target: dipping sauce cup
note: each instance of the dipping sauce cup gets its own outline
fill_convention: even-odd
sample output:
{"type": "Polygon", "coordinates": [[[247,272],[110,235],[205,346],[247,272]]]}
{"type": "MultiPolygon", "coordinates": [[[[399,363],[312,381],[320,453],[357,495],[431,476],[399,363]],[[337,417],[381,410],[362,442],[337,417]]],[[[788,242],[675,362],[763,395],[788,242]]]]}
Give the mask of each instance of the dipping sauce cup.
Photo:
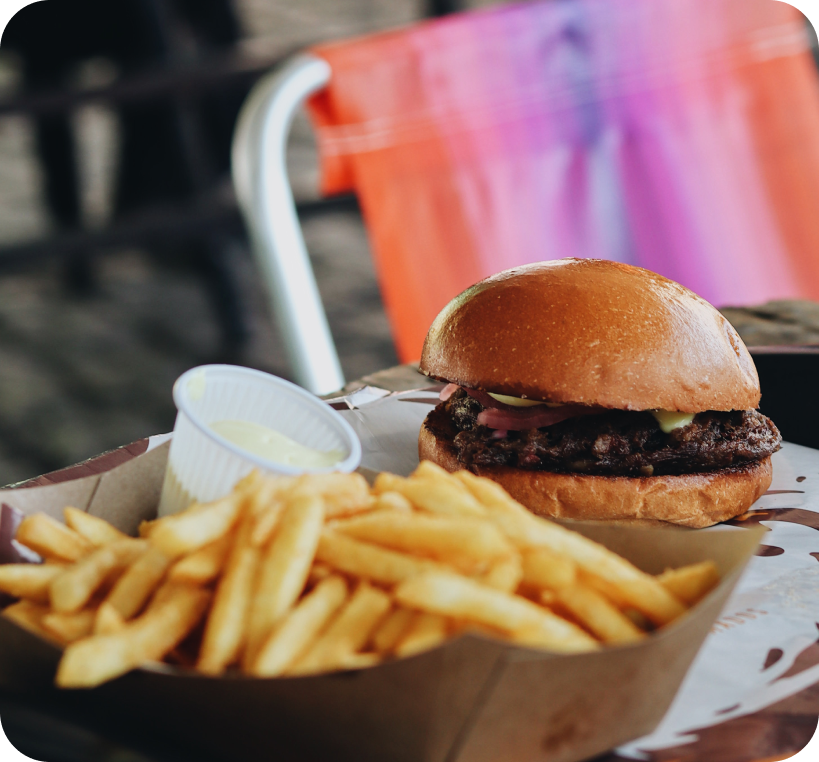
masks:
{"type": "Polygon", "coordinates": [[[195,502],[208,502],[228,494],[238,480],[255,468],[274,474],[293,475],[302,473],[353,472],[361,461],[361,444],[349,424],[329,405],[297,385],[261,371],[231,365],[207,365],[188,370],[174,384],[173,397],[178,411],[158,510],[159,516],[175,513],[195,502]]]}

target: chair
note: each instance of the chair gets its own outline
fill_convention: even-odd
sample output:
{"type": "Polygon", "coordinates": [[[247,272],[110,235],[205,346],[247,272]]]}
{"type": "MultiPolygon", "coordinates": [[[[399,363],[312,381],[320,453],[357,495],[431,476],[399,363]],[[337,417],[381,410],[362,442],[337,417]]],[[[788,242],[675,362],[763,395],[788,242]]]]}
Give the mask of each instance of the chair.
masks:
{"type": "Polygon", "coordinates": [[[254,257],[266,286],[271,311],[277,319],[296,381],[314,394],[325,394],[343,388],[345,381],[302,235],[286,170],[286,143],[293,117],[306,98],[326,85],[331,73],[329,65],[317,57],[306,54],[295,57],[261,80],[253,89],[239,115],[232,147],[232,172],[237,201],[245,220],[254,257]]]}
{"type": "Polygon", "coordinates": [[[234,185],[273,310],[282,329],[297,382],[320,394],[342,387],[343,378],[294,209],[283,159],[292,113],[307,100],[318,131],[327,191],[356,190],[370,233],[382,291],[401,360],[417,360],[426,329],[443,304],[470,284],[505,267],[564,256],[599,257],[645,266],[683,283],[719,306],[749,304],[777,298],[819,298],[819,217],[813,214],[813,200],[819,196],[819,96],[802,17],[790,6],[765,0],[570,0],[509,5],[319,48],[295,58],[258,84],[242,111],[233,146],[234,185]]]}

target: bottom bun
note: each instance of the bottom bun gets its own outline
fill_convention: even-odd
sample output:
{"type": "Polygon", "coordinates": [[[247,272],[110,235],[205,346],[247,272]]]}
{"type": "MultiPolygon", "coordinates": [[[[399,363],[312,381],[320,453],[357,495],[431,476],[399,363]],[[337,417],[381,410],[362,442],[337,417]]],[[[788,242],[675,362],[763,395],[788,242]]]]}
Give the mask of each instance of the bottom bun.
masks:
{"type": "MultiPolygon", "coordinates": [[[[723,469],[708,473],[652,477],[594,476],[528,470],[505,466],[479,467],[472,469],[477,475],[489,478],[503,486],[510,495],[537,515],[563,519],[649,525],[670,524],[695,528],[703,528],[743,514],[771,486],[772,466],[769,458],[738,468],[723,469]]],[[[464,469],[453,447],[422,426],[419,438],[419,458],[433,461],[450,472],[464,469]]]]}

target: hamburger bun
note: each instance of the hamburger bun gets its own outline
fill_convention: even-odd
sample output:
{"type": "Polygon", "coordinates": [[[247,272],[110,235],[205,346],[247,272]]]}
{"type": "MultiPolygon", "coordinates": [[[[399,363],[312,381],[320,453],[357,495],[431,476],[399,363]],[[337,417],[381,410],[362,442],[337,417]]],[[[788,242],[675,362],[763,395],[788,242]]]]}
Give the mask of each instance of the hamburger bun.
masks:
{"type": "Polygon", "coordinates": [[[518,267],[481,281],[451,301],[438,316],[426,336],[419,368],[426,375],[473,389],[564,404],[576,403],[628,410],[660,409],[687,412],[742,410],[756,408],[760,399],[759,381],[753,361],[736,331],[714,307],[681,285],[644,269],[602,260],[563,259],[518,267]]]}

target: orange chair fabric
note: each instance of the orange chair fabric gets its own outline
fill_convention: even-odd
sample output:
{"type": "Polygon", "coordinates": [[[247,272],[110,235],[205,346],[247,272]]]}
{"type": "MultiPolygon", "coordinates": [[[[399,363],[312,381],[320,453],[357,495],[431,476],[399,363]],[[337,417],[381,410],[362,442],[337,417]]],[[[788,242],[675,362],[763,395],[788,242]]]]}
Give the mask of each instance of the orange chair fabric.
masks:
{"type": "Polygon", "coordinates": [[[572,256],[605,258],[641,265],[679,281],[717,305],[757,303],[776,298],[819,298],[819,81],[810,55],[804,18],[790,6],[774,0],[547,0],[450,17],[405,29],[313,49],[332,66],[332,83],[309,103],[320,146],[324,193],[355,190],[360,200],[400,358],[405,361],[418,359],[426,331],[439,310],[465,287],[494,272],[528,262],[572,256]]]}

